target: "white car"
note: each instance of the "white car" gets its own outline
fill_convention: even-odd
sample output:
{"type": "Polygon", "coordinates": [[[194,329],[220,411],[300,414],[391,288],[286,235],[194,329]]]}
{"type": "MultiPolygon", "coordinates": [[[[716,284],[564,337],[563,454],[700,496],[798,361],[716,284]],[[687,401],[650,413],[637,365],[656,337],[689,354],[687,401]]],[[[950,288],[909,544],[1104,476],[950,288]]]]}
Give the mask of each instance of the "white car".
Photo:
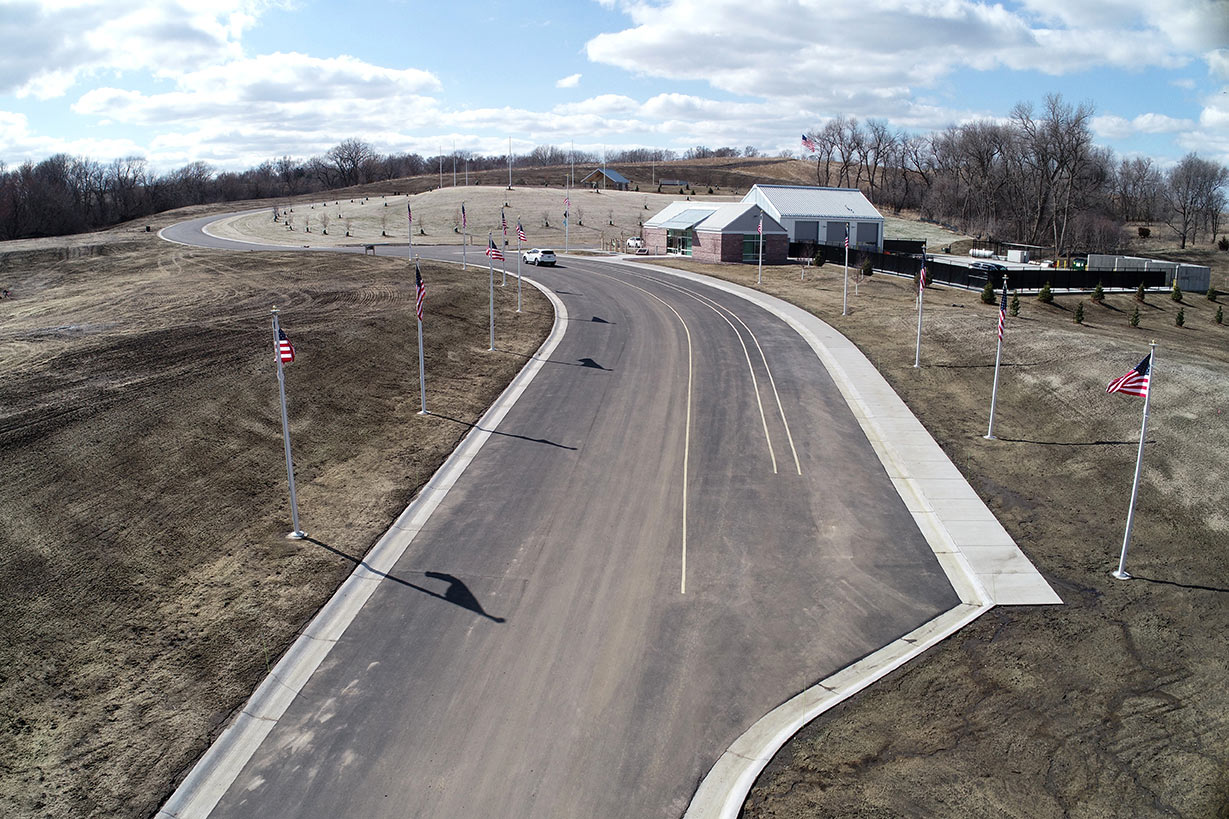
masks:
{"type": "Polygon", "coordinates": [[[644,247],[644,240],[640,237],[629,237],[626,241],[627,248],[636,250],[644,247]]]}
{"type": "Polygon", "coordinates": [[[535,249],[526,250],[522,255],[522,261],[528,264],[552,266],[556,265],[556,256],[553,250],[547,249],[535,249]]]}

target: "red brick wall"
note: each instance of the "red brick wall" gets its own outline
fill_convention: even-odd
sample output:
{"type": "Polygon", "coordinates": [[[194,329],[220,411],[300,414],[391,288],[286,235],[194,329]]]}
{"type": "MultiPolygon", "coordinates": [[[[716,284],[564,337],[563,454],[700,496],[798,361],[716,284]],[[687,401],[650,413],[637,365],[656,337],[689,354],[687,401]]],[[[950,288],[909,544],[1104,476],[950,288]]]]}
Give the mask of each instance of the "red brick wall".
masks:
{"type": "Polygon", "coordinates": [[[666,251],[666,230],[662,228],[656,228],[644,227],[642,232],[645,242],[645,246],[650,254],[655,255],[665,255],[666,251]]]}

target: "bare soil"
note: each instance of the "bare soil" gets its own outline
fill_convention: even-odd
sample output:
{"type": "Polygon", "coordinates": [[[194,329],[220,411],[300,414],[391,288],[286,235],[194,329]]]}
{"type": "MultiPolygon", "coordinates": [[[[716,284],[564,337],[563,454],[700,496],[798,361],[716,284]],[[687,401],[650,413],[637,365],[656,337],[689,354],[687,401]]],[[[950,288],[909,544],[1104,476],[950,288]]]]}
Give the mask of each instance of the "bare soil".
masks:
{"type": "MultiPolygon", "coordinates": [[[[1084,296],[1059,296],[1051,306],[1023,297],[1019,317],[1008,319],[993,441],[986,440],[995,353],[997,306],[982,304],[977,293],[935,286],[926,292],[921,368],[913,368],[916,325],[915,283],[879,273],[849,288],[850,315],[842,317],[843,268],[832,264],[818,268],[765,267],[763,289],[810,310],[852,339],[885,375],[1066,603],[1062,606],[997,608],[913,663],[818,719],[786,745],[761,776],[742,810],[745,818],[799,819],[819,816],[1092,817],[1158,816],[1217,817],[1229,816],[1229,568],[1229,327],[1215,324],[1216,304],[1196,293],[1175,304],[1167,294],[1148,294],[1139,328],[1129,327],[1133,295],[1111,295],[1099,306],[1084,296]],[[1137,579],[1127,582],[1112,579],[1121,547],[1142,415],[1142,399],[1106,393],[1106,384],[1143,359],[1153,338],[1159,343],[1143,476],[1127,568],[1137,579]],[[1079,301],[1086,307],[1083,326],[1072,321],[1079,301]],[[1178,308],[1184,308],[1185,327],[1174,326],[1178,308]]],[[[674,264],[755,287],[755,267],[670,261],[674,264]]],[[[1229,254],[1207,252],[1219,290],[1229,289],[1229,254]]]]}
{"type": "Polygon", "coordinates": [[[296,635],[538,346],[554,320],[549,303],[533,288],[524,288],[525,311],[516,315],[513,287],[497,292],[497,352],[487,352],[487,273],[427,262],[426,364],[429,416],[419,416],[413,274],[405,260],[342,254],[248,254],[183,248],[132,227],[28,250],[0,245],[0,283],[14,292],[0,306],[0,464],[0,800],[0,815],[15,817],[150,817],[296,635]],[[275,304],[298,355],[285,374],[302,523],[311,539],[289,542],[290,519],[269,315],[275,304]]]}

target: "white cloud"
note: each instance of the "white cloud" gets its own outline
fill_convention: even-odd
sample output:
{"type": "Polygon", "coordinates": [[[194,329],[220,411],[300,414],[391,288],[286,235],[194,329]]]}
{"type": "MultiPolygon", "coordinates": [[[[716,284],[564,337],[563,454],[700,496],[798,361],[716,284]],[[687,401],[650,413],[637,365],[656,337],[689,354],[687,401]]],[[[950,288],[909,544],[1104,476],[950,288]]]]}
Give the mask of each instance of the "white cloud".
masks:
{"type": "Polygon", "coordinates": [[[1094,134],[1103,139],[1115,140],[1124,139],[1132,135],[1133,129],[1130,120],[1116,115],[1101,115],[1092,117],[1090,123],[1094,134]]]}
{"type": "MultiPolygon", "coordinates": [[[[751,8],[740,0],[666,0],[660,3],[630,2],[620,6],[634,24],[625,30],[597,35],[585,45],[592,61],[618,66],[639,75],[706,82],[723,91],[772,99],[792,99],[807,110],[830,113],[844,111],[869,116],[891,116],[910,103],[914,93],[963,68],[1032,70],[1056,75],[1098,66],[1138,69],[1150,66],[1178,66],[1192,59],[1193,30],[1151,11],[1152,0],[1090,0],[1088,4],[1059,0],[1026,0],[1023,10],[974,0],[947,0],[938,4],[921,0],[869,0],[856,4],[763,0],[751,8]],[[705,42],[704,49],[681,45],[678,32],[687,32],[689,42],[705,42]]],[[[1214,0],[1167,0],[1171,12],[1200,8],[1214,0]]]]}
{"type": "Polygon", "coordinates": [[[181,0],[82,0],[56,3],[27,0],[0,0],[0,41],[6,45],[0,53],[0,93],[14,93],[19,97],[53,98],[65,94],[81,77],[106,72],[143,70],[165,77],[240,55],[239,37],[253,24],[260,12],[271,4],[270,0],[211,0],[207,5],[181,0]]]}
{"type": "Polygon", "coordinates": [[[558,88],[573,88],[578,85],[582,75],[580,73],[576,73],[560,79],[554,84],[558,88]]]}

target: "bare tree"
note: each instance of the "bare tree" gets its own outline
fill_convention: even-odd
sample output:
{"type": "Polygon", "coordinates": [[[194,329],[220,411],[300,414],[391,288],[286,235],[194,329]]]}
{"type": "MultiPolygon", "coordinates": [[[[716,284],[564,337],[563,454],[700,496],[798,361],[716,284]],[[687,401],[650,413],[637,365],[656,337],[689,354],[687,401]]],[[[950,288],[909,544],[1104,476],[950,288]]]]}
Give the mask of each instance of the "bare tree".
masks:
{"type": "Polygon", "coordinates": [[[377,154],[369,144],[356,138],[349,138],[328,150],[325,158],[335,171],[337,179],[342,186],[351,186],[367,181],[370,168],[377,158],[377,154]]]}
{"type": "Polygon", "coordinates": [[[1164,202],[1163,221],[1180,241],[1180,247],[1185,248],[1188,241],[1195,241],[1202,230],[1218,224],[1225,200],[1222,189],[1229,183],[1229,170],[1224,166],[1198,157],[1193,153],[1189,153],[1166,174],[1166,184],[1163,190],[1164,202]]]}

